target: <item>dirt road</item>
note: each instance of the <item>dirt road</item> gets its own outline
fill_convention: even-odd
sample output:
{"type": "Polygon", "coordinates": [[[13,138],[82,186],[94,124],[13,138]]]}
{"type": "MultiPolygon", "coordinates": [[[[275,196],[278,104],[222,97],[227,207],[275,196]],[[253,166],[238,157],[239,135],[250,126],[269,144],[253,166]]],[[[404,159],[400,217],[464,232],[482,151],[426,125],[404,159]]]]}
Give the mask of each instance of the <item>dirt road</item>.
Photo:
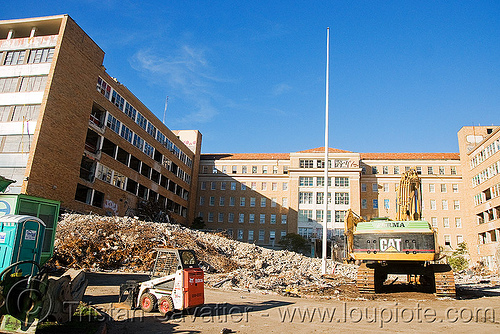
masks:
{"type": "Polygon", "coordinates": [[[327,299],[313,296],[306,298],[287,297],[274,294],[251,293],[243,291],[226,291],[214,289],[205,289],[205,297],[206,305],[188,313],[177,313],[164,319],[157,313],[145,313],[140,310],[133,311],[116,307],[120,284],[130,279],[143,280],[147,279],[147,275],[114,273],[88,273],[89,284],[84,301],[90,303],[107,315],[107,333],[220,333],[225,329],[225,333],[307,333],[343,332],[362,333],[397,332],[500,333],[500,291],[493,290],[458,289],[458,299],[440,299],[430,294],[415,292],[401,292],[396,290],[382,294],[368,297],[357,294],[354,289],[346,287],[327,299]]]}

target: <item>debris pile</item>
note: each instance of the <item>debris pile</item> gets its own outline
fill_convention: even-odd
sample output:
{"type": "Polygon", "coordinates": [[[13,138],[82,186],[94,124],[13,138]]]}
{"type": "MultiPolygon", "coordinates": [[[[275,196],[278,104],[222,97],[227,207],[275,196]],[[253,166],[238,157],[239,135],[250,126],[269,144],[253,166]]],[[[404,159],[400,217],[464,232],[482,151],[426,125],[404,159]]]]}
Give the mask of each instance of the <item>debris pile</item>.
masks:
{"type": "Polygon", "coordinates": [[[321,278],[321,259],[311,258],[287,250],[276,251],[230,239],[222,235],[193,230],[175,224],[145,222],[129,217],[105,217],[94,215],[82,215],[68,214],[58,224],[53,261],[58,265],[75,268],[88,268],[96,270],[124,270],[147,271],[151,268],[155,255],[153,249],[159,247],[167,247],[193,249],[207,271],[206,285],[219,288],[269,290],[283,293],[299,289],[330,289],[353,281],[356,277],[357,266],[336,263],[328,268],[329,278],[321,278]]]}

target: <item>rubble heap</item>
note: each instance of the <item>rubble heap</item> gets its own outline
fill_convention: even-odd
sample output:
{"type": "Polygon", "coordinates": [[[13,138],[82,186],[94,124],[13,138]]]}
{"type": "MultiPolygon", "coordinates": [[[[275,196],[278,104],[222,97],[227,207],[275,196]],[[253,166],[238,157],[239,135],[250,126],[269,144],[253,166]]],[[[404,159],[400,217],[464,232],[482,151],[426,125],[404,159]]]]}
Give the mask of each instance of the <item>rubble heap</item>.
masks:
{"type": "MultiPolygon", "coordinates": [[[[309,258],[295,252],[270,250],[262,247],[226,238],[222,235],[193,230],[175,224],[145,222],[131,217],[105,217],[93,215],[79,215],[71,214],[66,216],[59,222],[56,234],[54,262],[63,266],[75,268],[88,268],[99,270],[120,269],[125,270],[146,271],[151,268],[155,256],[153,249],[157,247],[167,247],[193,249],[209,274],[206,275],[206,284],[212,287],[273,290],[280,292],[306,287],[331,288],[355,279],[357,267],[352,265],[335,264],[333,279],[326,280],[321,277],[321,259],[309,258]]],[[[326,272],[332,273],[334,269],[330,266],[326,272]]]]}

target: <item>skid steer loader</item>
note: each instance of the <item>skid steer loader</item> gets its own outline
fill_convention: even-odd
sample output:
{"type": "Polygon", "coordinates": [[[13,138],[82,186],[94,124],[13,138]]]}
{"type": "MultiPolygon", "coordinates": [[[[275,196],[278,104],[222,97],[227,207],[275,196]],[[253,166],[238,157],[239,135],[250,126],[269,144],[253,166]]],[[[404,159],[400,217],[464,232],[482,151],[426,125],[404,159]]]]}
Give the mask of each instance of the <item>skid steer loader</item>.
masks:
{"type": "Polygon", "coordinates": [[[157,255],[153,267],[151,271],[149,280],[144,282],[128,281],[120,286],[119,302],[126,295],[125,304],[132,309],[139,308],[146,312],[152,312],[157,310],[163,315],[173,312],[175,310],[183,310],[199,306],[204,304],[204,272],[199,266],[193,250],[177,249],[156,248],[157,255]]]}

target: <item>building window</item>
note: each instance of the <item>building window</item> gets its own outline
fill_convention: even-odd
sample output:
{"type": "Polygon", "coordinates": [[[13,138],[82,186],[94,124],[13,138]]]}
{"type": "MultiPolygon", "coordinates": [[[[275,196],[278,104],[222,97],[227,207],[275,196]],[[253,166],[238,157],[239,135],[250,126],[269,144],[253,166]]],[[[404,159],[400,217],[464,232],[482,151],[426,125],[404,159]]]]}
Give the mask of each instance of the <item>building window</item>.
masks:
{"type": "Polygon", "coordinates": [[[271,199],[271,207],[276,207],[277,205],[277,199],[278,198],[274,197],[272,198],[271,199]]]}
{"type": "Polygon", "coordinates": [[[429,184],[429,191],[430,193],[434,193],[435,191],[435,185],[433,184],[429,184]]]}
{"type": "Polygon", "coordinates": [[[443,193],[447,192],[447,189],[446,184],[441,184],[441,192],[443,193]]]}
{"type": "Polygon", "coordinates": [[[323,204],[324,202],[324,193],[322,192],[317,192],[316,195],[316,204],[323,204]]]}
{"type": "Polygon", "coordinates": [[[448,210],[448,201],[446,200],[442,200],[442,209],[444,210],[448,210]]]}
{"type": "Polygon", "coordinates": [[[437,218],[438,217],[431,217],[431,221],[432,227],[438,227],[437,218]]]}
{"type": "Polygon", "coordinates": [[[214,196],[210,196],[209,201],[209,206],[214,206],[215,204],[215,198],[214,196]]]}
{"type": "Polygon", "coordinates": [[[299,209],[298,218],[299,221],[302,222],[307,222],[312,221],[312,210],[303,210],[299,209]]]}
{"type": "Polygon", "coordinates": [[[238,233],[237,238],[239,240],[243,240],[243,236],[244,232],[243,229],[238,229],[238,233]]]}
{"type": "Polygon", "coordinates": [[[334,183],[336,187],[349,187],[349,178],[347,177],[335,177],[335,183],[334,183]]]}
{"type": "Polygon", "coordinates": [[[245,197],[240,197],[240,206],[245,206],[245,197]]]}
{"type": "Polygon", "coordinates": [[[282,200],[282,207],[284,207],[284,208],[288,207],[288,199],[287,197],[283,197],[282,200]]]}
{"type": "Polygon", "coordinates": [[[239,216],[239,223],[244,223],[244,213],[240,213],[239,216]]]}
{"type": "Polygon", "coordinates": [[[362,170],[361,174],[364,175],[366,174],[366,166],[361,166],[362,170]]]}
{"type": "Polygon", "coordinates": [[[254,223],[255,221],[255,214],[251,213],[250,215],[249,213],[249,223],[254,223]]]}
{"type": "MultiPolygon", "coordinates": [[[[320,186],[323,187],[324,185],[324,177],[317,177],[316,180],[316,186],[320,186]]],[[[328,186],[331,186],[331,177],[329,177],[328,180],[328,186]]]]}
{"type": "Polygon", "coordinates": [[[343,193],[335,193],[335,204],[343,204],[348,205],[349,203],[349,193],[345,192],[341,192],[343,193]]]}
{"type": "Polygon", "coordinates": [[[395,174],[399,174],[399,166],[394,166],[393,173],[395,174]]]}
{"type": "Polygon", "coordinates": [[[445,228],[449,228],[450,226],[449,222],[449,218],[448,217],[444,217],[443,220],[443,225],[445,228]]]}
{"type": "Polygon", "coordinates": [[[455,220],[455,226],[458,228],[462,228],[462,224],[461,219],[460,217],[456,217],[455,220]]]}
{"type": "Polygon", "coordinates": [[[288,174],[288,166],[283,166],[283,174],[288,174]]]}
{"type": "Polygon", "coordinates": [[[434,174],[433,167],[432,166],[428,166],[428,174],[430,175],[434,174]]]}
{"type": "Polygon", "coordinates": [[[278,174],[278,166],[273,166],[273,174],[278,174]]]}
{"type": "Polygon", "coordinates": [[[367,209],[367,201],[366,199],[362,199],[361,202],[361,208],[363,209],[367,209]]]}
{"type": "Polygon", "coordinates": [[[262,182],[261,185],[261,189],[262,191],[266,191],[267,189],[267,183],[266,182],[262,182]]]}
{"type": "Polygon", "coordinates": [[[124,102],[125,102],[124,98],[115,91],[112,92],[111,102],[122,111],[123,111],[124,107],[124,102]]]}
{"type": "Polygon", "coordinates": [[[376,166],[372,166],[372,174],[377,174],[378,172],[377,167],[376,166]]]}
{"type": "Polygon", "coordinates": [[[229,213],[228,216],[228,221],[229,223],[233,223],[234,221],[234,213],[229,213]]]}
{"type": "Polygon", "coordinates": [[[208,222],[213,222],[214,217],[214,213],[213,212],[209,212],[208,215],[208,222]]]}
{"type": "Polygon", "coordinates": [[[251,182],[251,190],[256,190],[256,185],[257,183],[255,182],[251,182]]]}
{"type": "Polygon", "coordinates": [[[288,183],[287,182],[283,182],[282,185],[282,189],[283,191],[287,191],[288,189],[288,183]]]}
{"type": "Polygon", "coordinates": [[[229,206],[234,206],[235,204],[235,197],[230,197],[229,204],[229,206]]]}
{"type": "Polygon", "coordinates": [[[269,239],[271,240],[275,240],[275,231],[273,230],[270,231],[269,239]]]}
{"type": "Polygon", "coordinates": [[[372,186],[372,192],[378,192],[378,185],[377,183],[373,183],[372,186]]]}
{"type": "Polygon", "coordinates": [[[384,183],[383,186],[384,192],[389,192],[389,184],[388,183],[384,183]]]}
{"type": "Polygon", "coordinates": [[[299,204],[313,204],[313,193],[311,192],[299,192],[299,204]]]}
{"type": "Polygon", "coordinates": [[[211,183],[211,190],[216,190],[216,183],[217,182],[213,181],[211,183]]]}
{"type": "Polygon", "coordinates": [[[119,133],[120,132],[121,122],[116,119],[115,117],[110,114],[108,114],[107,124],[106,125],[112,130],[117,133],[119,133]]]}
{"type": "Polygon", "coordinates": [[[264,214],[260,214],[260,221],[259,219],[260,224],[264,224],[265,222],[265,217],[266,215],[264,214]]]}
{"type": "Polygon", "coordinates": [[[459,200],[454,200],[454,210],[460,210],[460,204],[459,200]]]}
{"type": "Polygon", "coordinates": [[[242,166],[242,174],[246,174],[247,172],[247,166],[242,166]]]}
{"type": "Polygon", "coordinates": [[[224,221],[224,214],[222,213],[218,213],[218,222],[221,223],[224,221]]]}
{"type": "Polygon", "coordinates": [[[378,209],[378,199],[373,199],[373,209],[378,209]]]}
{"type": "Polygon", "coordinates": [[[259,241],[264,241],[265,235],[265,230],[259,230],[259,241]]]}
{"type": "Polygon", "coordinates": [[[451,175],[457,175],[457,171],[455,166],[451,166],[450,169],[451,167],[451,175]]]}
{"type": "Polygon", "coordinates": [[[309,187],[313,186],[313,177],[300,177],[299,180],[299,186],[305,186],[309,187]]]}
{"type": "Polygon", "coordinates": [[[365,183],[361,183],[361,190],[362,192],[366,192],[367,190],[366,184],[365,183]]]}
{"type": "Polygon", "coordinates": [[[458,184],[452,184],[452,189],[453,193],[458,193],[458,184]]]}
{"type": "Polygon", "coordinates": [[[281,217],[281,224],[287,224],[287,216],[286,214],[282,214],[281,217]]]}
{"type": "Polygon", "coordinates": [[[233,191],[237,190],[236,189],[236,182],[231,182],[230,185],[230,189],[233,191]]]}
{"type": "Polygon", "coordinates": [[[335,213],[335,222],[338,223],[343,223],[344,221],[345,216],[347,212],[348,211],[340,211],[336,210],[335,213]]]}
{"type": "Polygon", "coordinates": [[[255,197],[251,197],[250,200],[250,207],[255,207],[256,200],[255,197]]]}
{"type": "Polygon", "coordinates": [[[225,204],[225,197],[220,197],[219,202],[219,206],[224,206],[225,204]]]}
{"type": "Polygon", "coordinates": [[[431,210],[436,210],[436,201],[434,200],[430,200],[430,206],[431,210]]]}
{"type": "Polygon", "coordinates": [[[440,166],[439,169],[439,175],[444,175],[445,173],[445,168],[444,166],[440,166]]]}
{"type": "Polygon", "coordinates": [[[244,190],[246,190],[246,184],[247,183],[243,182],[241,184],[241,188],[242,192],[244,190]]]}
{"type": "Polygon", "coordinates": [[[218,170],[216,166],[213,166],[212,168],[212,172],[213,174],[217,174],[218,172],[218,170]]]}
{"type": "Polygon", "coordinates": [[[418,175],[421,175],[422,173],[422,168],[419,166],[417,166],[416,169],[418,175]]]}
{"type": "Polygon", "coordinates": [[[276,224],[276,214],[271,214],[270,221],[271,224],[276,224]]]}
{"type": "Polygon", "coordinates": [[[252,166],[252,174],[256,174],[257,172],[257,166],[252,166]]]}
{"type": "Polygon", "coordinates": [[[316,221],[319,222],[323,222],[323,218],[324,214],[323,216],[324,211],[321,209],[317,209],[316,212],[316,221]]]}
{"type": "Polygon", "coordinates": [[[277,191],[277,184],[278,183],[274,182],[272,184],[272,191],[277,191]]]}
{"type": "Polygon", "coordinates": [[[464,242],[463,236],[461,235],[457,235],[457,245],[459,245],[464,242]]]}
{"type": "Polygon", "coordinates": [[[449,235],[444,235],[444,242],[445,246],[451,247],[451,236],[449,235]]]}
{"type": "Polygon", "coordinates": [[[387,210],[391,209],[390,208],[390,200],[388,199],[384,199],[384,208],[387,210]]]}
{"type": "Polygon", "coordinates": [[[268,166],[262,166],[262,172],[263,174],[267,174],[268,172],[268,166]]]}
{"type": "Polygon", "coordinates": [[[314,168],[314,160],[300,160],[299,163],[299,167],[302,168],[314,168]]]}
{"type": "Polygon", "coordinates": [[[253,230],[249,230],[248,233],[248,241],[251,241],[249,242],[253,241],[254,236],[254,232],[253,230]]]}
{"type": "Polygon", "coordinates": [[[55,48],[45,48],[43,49],[34,49],[30,51],[29,60],[28,58],[28,63],[40,63],[51,62],[53,58],[55,48]]]}
{"type": "Polygon", "coordinates": [[[205,201],[205,197],[204,196],[200,196],[199,203],[200,206],[204,205],[205,201]]]}
{"type": "Polygon", "coordinates": [[[226,182],[222,181],[224,182],[221,182],[221,190],[226,190],[226,182]]]}
{"type": "Polygon", "coordinates": [[[232,166],[232,174],[236,174],[237,172],[237,166],[232,166]]]}
{"type": "Polygon", "coordinates": [[[405,172],[408,172],[410,170],[410,166],[405,166],[405,172]]]}
{"type": "Polygon", "coordinates": [[[388,166],[383,166],[383,174],[388,174],[388,166]]]}

